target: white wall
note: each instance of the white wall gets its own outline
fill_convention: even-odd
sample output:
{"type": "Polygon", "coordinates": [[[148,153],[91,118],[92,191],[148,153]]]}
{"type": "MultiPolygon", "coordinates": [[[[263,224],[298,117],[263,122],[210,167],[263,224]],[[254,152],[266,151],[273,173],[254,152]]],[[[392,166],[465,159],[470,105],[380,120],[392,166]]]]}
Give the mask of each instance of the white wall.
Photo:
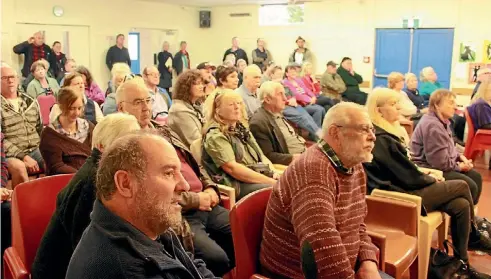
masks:
{"type": "MultiPolygon", "coordinates": [[[[119,33],[127,34],[134,28],[178,29],[179,40],[188,40],[192,63],[198,63],[202,41],[200,36],[201,32],[199,28],[198,12],[196,8],[183,7],[155,2],[151,2],[131,0],[86,0],[82,1],[66,0],[1,0],[2,43],[1,60],[14,65],[18,64],[18,57],[12,52],[12,48],[15,44],[20,42],[17,35],[17,23],[51,24],[58,25],[85,25],[89,27],[90,49],[86,50],[90,55],[90,68],[98,84],[105,84],[109,77],[109,71],[105,65],[105,58],[106,52],[110,45],[114,43],[114,36],[119,33]],[[65,12],[62,17],[55,17],[51,11],[54,5],[62,6],[65,12]]],[[[49,46],[53,42],[46,42],[49,46]]]]}
{"type": "MultiPolygon", "coordinates": [[[[193,66],[204,61],[221,62],[223,52],[230,47],[232,36],[241,37],[241,45],[249,55],[254,48],[258,37],[265,38],[275,60],[282,65],[286,64],[289,55],[295,47],[295,38],[300,35],[307,39],[307,46],[315,53],[317,64],[317,73],[324,71],[324,64],[329,60],[339,61],[344,55],[352,57],[357,71],[361,73],[366,80],[370,80],[373,72],[373,62],[375,35],[375,28],[397,28],[402,26],[402,19],[415,16],[421,18],[421,26],[425,28],[455,28],[454,66],[458,61],[458,50],[460,41],[475,41],[481,49],[483,40],[491,38],[490,0],[328,0],[324,2],[305,3],[305,24],[297,26],[285,26],[263,27],[258,25],[258,5],[219,7],[211,8],[211,28],[200,30],[198,16],[199,8],[179,6],[161,3],[132,0],[86,0],[82,1],[64,0],[2,0],[2,60],[10,63],[17,61],[11,49],[18,40],[15,35],[17,23],[88,25],[90,36],[90,67],[97,80],[102,83],[107,81],[109,73],[104,63],[105,54],[111,43],[111,38],[118,33],[128,33],[133,28],[177,29],[179,40],[187,40],[193,66]],[[63,6],[66,15],[59,18],[53,16],[51,8],[55,5],[63,6]],[[251,17],[233,18],[228,15],[233,12],[250,13],[251,17]],[[363,56],[370,56],[372,61],[368,64],[362,63],[363,56]]],[[[473,87],[465,80],[458,80],[452,72],[452,87],[473,87]]],[[[478,51],[478,60],[481,60],[482,51],[478,51]]]]}

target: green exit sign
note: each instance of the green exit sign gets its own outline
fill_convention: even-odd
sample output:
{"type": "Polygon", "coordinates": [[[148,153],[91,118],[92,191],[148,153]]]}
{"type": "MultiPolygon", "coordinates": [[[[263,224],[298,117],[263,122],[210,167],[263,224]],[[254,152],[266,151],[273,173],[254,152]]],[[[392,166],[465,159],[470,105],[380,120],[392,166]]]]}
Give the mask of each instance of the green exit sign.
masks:
{"type": "Polygon", "coordinates": [[[403,19],[403,28],[411,28],[418,29],[420,26],[420,20],[418,19],[403,19]]]}

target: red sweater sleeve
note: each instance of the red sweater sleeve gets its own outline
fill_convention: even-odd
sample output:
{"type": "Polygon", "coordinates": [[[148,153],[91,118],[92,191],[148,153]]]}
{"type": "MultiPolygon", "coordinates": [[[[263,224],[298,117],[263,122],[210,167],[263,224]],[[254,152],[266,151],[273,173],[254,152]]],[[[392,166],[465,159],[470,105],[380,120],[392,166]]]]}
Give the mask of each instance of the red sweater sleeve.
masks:
{"type": "Polygon", "coordinates": [[[326,187],[320,184],[309,184],[296,193],[292,198],[291,204],[292,208],[292,224],[299,241],[301,248],[307,241],[312,247],[317,267],[318,278],[354,278],[354,272],[338,231],[336,227],[336,222],[334,216],[335,193],[331,192],[334,187],[326,187]]]}

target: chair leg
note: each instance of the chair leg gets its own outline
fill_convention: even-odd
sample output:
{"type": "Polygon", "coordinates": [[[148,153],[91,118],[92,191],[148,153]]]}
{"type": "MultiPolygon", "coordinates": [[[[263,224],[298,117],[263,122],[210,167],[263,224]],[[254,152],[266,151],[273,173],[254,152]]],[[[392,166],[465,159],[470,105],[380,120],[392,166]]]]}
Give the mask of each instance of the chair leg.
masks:
{"type": "Polygon", "coordinates": [[[418,242],[418,254],[419,252],[418,261],[418,279],[427,279],[428,268],[430,253],[433,231],[430,232],[428,227],[421,224],[425,223],[420,222],[420,232],[418,242]]]}
{"type": "Polygon", "coordinates": [[[410,272],[410,279],[418,279],[418,273],[419,269],[418,264],[419,266],[418,260],[419,262],[419,255],[411,265],[409,270],[410,272]]]}

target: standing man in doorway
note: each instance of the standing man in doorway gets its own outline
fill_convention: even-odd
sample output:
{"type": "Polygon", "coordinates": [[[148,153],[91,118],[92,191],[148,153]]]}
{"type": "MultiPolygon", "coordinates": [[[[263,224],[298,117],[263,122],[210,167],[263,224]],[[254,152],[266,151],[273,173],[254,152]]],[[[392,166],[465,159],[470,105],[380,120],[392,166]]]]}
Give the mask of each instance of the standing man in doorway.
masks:
{"type": "Polygon", "coordinates": [[[249,63],[247,55],[245,51],[239,47],[239,41],[238,37],[233,37],[232,40],[232,47],[225,52],[223,57],[223,61],[225,61],[227,56],[230,54],[232,54],[234,55],[236,59],[235,58],[236,63],[241,59],[245,60],[248,66],[249,63]]]}
{"type": "Polygon", "coordinates": [[[66,72],[64,67],[67,61],[66,55],[62,52],[62,46],[60,42],[59,41],[55,41],[52,46],[53,53],[54,55],[54,59],[56,62],[56,70],[57,70],[54,74],[54,78],[56,78],[58,82],[59,81],[64,77],[65,73],[66,72]]]}
{"type": "Polygon", "coordinates": [[[179,75],[183,72],[188,69],[190,69],[190,59],[189,54],[187,51],[187,42],[185,41],[181,41],[180,46],[180,51],[176,53],[174,57],[173,66],[177,74],[178,75],[179,75]]]}
{"type": "Polygon", "coordinates": [[[49,71],[54,74],[57,70],[56,69],[56,63],[54,55],[50,47],[44,43],[44,35],[40,30],[27,40],[13,47],[13,52],[20,55],[24,53],[24,63],[23,67],[21,71],[23,77],[28,77],[32,63],[41,59],[44,59],[48,61],[50,65],[49,71]]]}
{"type": "Polygon", "coordinates": [[[114,63],[122,62],[128,64],[131,68],[131,62],[128,50],[124,45],[125,37],[123,34],[118,34],[116,38],[116,45],[110,47],[107,53],[106,58],[106,64],[109,70],[111,70],[114,63]]]}

